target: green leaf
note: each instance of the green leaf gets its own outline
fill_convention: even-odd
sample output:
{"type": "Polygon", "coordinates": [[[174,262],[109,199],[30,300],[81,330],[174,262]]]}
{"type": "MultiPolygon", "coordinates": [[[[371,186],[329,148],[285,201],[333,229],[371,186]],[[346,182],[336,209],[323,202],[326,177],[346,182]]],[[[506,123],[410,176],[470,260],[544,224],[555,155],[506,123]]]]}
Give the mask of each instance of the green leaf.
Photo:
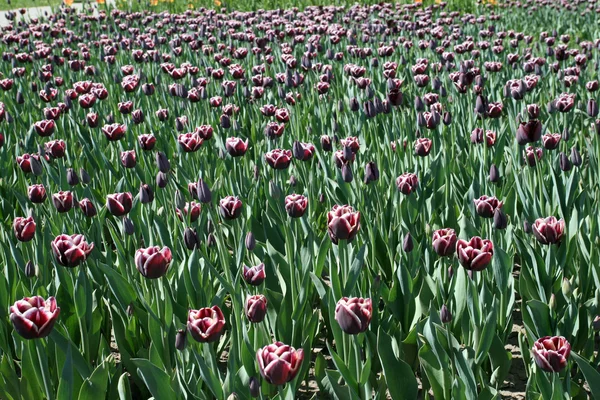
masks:
{"type": "Polygon", "coordinates": [[[131,390],[128,377],[129,373],[123,373],[120,377],[118,381],[118,386],[119,400],[130,400],[132,399],[131,390]]]}
{"type": "Polygon", "coordinates": [[[73,370],[72,349],[69,343],[67,351],[65,362],[62,371],[57,392],[57,399],[73,399],[73,370]]]}
{"type": "Polygon", "coordinates": [[[575,352],[571,352],[571,356],[574,359],[581,370],[590,388],[592,394],[592,398],[600,399],[600,372],[595,368],[585,359],[575,352]]]}
{"type": "Polygon", "coordinates": [[[103,362],[102,364],[98,365],[90,377],[84,381],[84,382],[79,393],[79,400],[96,399],[101,400],[105,399],[108,388],[108,384],[109,372],[107,362],[103,362]]]}
{"type": "Polygon", "coordinates": [[[366,248],[366,244],[363,244],[351,266],[349,273],[348,280],[345,287],[344,292],[345,295],[349,296],[353,291],[357,281],[363,268],[365,252],[366,248]]]}
{"type": "Polygon", "coordinates": [[[416,399],[418,394],[418,383],[412,370],[408,364],[395,355],[392,344],[392,338],[379,327],[377,339],[377,346],[379,358],[383,369],[383,374],[391,396],[392,400],[401,400],[416,399]]]}
{"type": "Polygon", "coordinates": [[[146,359],[137,358],[131,360],[137,368],[137,372],[154,398],[162,400],[163,399],[167,400],[176,399],[176,395],[171,385],[170,378],[165,372],[157,367],[148,360],[146,359]]]}

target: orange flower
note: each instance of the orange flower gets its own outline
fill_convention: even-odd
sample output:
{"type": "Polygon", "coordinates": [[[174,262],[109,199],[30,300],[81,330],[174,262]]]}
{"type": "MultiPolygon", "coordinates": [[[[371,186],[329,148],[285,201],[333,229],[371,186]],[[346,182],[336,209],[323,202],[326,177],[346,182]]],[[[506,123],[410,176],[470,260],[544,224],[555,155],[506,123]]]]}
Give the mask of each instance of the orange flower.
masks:
{"type": "Polygon", "coordinates": [[[65,5],[67,6],[71,6],[73,4],[74,0],[63,0],[65,5]]]}
{"type": "Polygon", "coordinates": [[[100,4],[105,4],[105,0],[97,0],[97,3],[100,4]]]}
{"type": "Polygon", "coordinates": [[[150,6],[156,6],[158,4],[158,0],[150,0],[150,6]]]}
{"type": "Polygon", "coordinates": [[[216,7],[220,7],[222,4],[220,0],[214,0],[214,4],[216,7]]]}

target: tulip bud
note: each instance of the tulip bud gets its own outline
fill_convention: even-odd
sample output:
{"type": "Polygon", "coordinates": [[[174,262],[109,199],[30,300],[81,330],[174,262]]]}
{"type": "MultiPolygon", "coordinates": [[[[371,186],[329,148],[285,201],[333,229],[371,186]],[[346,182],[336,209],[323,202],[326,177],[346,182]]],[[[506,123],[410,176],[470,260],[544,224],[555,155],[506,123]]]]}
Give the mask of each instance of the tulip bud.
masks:
{"type": "Polygon", "coordinates": [[[341,174],[344,181],[344,182],[348,183],[352,182],[353,178],[353,174],[351,169],[348,164],[344,164],[342,167],[341,174]]]}
{"type": "Polygon", "coordinates": [[[210,248],[216,245],[216,239],[214,235],[215,234],[210,233],[207,237],[206,244],[207,248],[210,248]]]}
{"type": "Polygon", "coordinates": [[[256,181],[258,181],[260,177],[260,170],[258,166],[256,165],[254,166],[253,175],[253,179],[256,181]]]}
{"type": "Polygon", "coordinates": [[[273,181],[271,180],[269,183],[269,193],[272,198],[276,200],[281,196],[281,190],[277,184],[273,181]]]}
{"type": "Polygon", "coordinates": [[[413,250],[414,246],[412,237],[409,231],[405,236],[403,242],[403,249],[406,253],[410,253],[413,250]]]}
{"type": "Polygon", "coordinates": [[[454,270],[452,266],[449,266],[447,272],[449,281],[450,280],[451,280],[453,276],[454,272],[454,270]]]}
{"type": "Polygon", "coordinates": [[[186,206],[186,202],[183,196],[180,191],[181,190],[176,190],[175,193],[175,200],[174,198],[176,208],[182,210],[186,206]]]}
{"type": "Polygon", "coordinates": [[[234,392],[230,394],[227,398],[227,400],[238,400],[238,397],[236,393],[234,392]]]}
{"type": "Polygon", "coordinates": [[[495,164],[492,164],[490,168],[490,172],[489,177],[490,182],[495,183],[499,182],[500,180],[500,174],[498,169],[495,164]]]}
{"type": "Polygon", "coordinates": [[[142,184],[140,187],[139,198],[140,196],[140,202],[143,204],[149,203],[153,201],[154,199],[154,194],[151,187],[150,186],[146,184],[142,184]]]}
{"type": "Polygon", "coordinates": [[[600,316],[596,316],[593,321],[593,322],[592,326],[594,331],[600,331],[600,316]]]}
{"type": "Polygon", "coordinates": [[[31,278],[35,277],[36,273],[36,268],[32,261],[28,261],[25,267],[25,275],[27,278],[31,278]]]}
{"type": "Polygon", "coordinates": [[[325,197],[323,193],[320,193],[318,199],[318,200],[320,203],[324,203],[325,199],[325,197]]]}
{"type": "Polygon", "coordinates": [[[452,117],[450,112],[448,111],[443,114],[443,122],[446,126],[450,125],[452,121],[452,117]]]}
{"type": "Polygon", "coordinates": [[[451,313],[445,304],[443,305],[442,306],[440,312],[440,318],[442,323],[447,324],[451,322],[452,320],[452,315],[451,313]]]}
{"type": "Polygon", "coordinates": [[[597,117],[599,112],[599,108],[597,102],[593,99],[588,100],[588,101],[586,110],[588,115],[593,118],[597,117]]]}
{"type": "Polygon", "coordinates": [[[43,172],[43,171],[42,165],[40,159],[35,157],[32,157],[29,159],[31,171],[35,176],[41,176],[43,172]]]}
{"type": "Polygon", "coordinates": [[[343,156],[344,160],[351,160],[354,158],[354,154],[350,146],[344,146],[343,149],[343,156]]]}
{"type": "Polygon", "coordinates": [[[422,99],[418,96],[416,96],[414,100],[414,107],[415,111],[420,112],[424,111],[425,109],[424,103],[423,103],[422,99]]]}
{"type": "Polygon", "coordinates": [[[72,168],[68,168],[67,171],[67,183],[71,186],[75,186],[79,184],[79,179],[76,173],[72,168]]]}
{"type": "Polygon", "coordinates": [[[563,277],[562,288],[562,292],[565,298],[569,299],[571,297],[572,293],[572,289],[571,282],[565,277],[563,277]]]}
{"type": "Polygon", "coordinates": [[[549,306],[550,310],[555,311],[557,306],[556,299],[556,297],[554,293],[552,293],[549,302],[549,306]]]}
{"type": "Polygon", "coordinates": [[[184,242],[188,250],[192,250],[199,245],[199,240],[196,229],[192,230],[191,228],[187,227],[184,232],[184,242]]]}
{"type": "Polygon", "coordinates": [[[168,183],[168,175],[162,172],[159,172],[157,175],[156,179],[156,183],[159,188],[165,188],[168,183]]]}
{"type": "Polygon", "coordinates": [[[508,223],[506,214],[503,212],[501,208],[496,208],[495,212],[494,213],[493,220],[494,228],[501,230],[506,229],[508,223]]]}
{"type": "Polygon", "coordinates": [[[530,234],[532,233],[532,227],[530,223],[526,220],[523,223],[523,229],[525,233],[530,234]]]}
{"type": "Polygon", "coordinates": [[[365,184],[369,184],[371,182],[377,181],[379,178],[379,171],[375,162],[371,161],[373,162],[368,162],[365,166],[365,173],[364,182],[365,184]]]}
{"type": "Polygon", "coordinates": [[[179,329],[176,335],[175,343],[175,347],[178,351],[182,351],[185,349],[186,345],[186,337],[187,331],[183,329],[179,329]]]}
{"type": "Polygon", "coordinates": [[[582,162],[582,158],[576,147],[573,147],[571,151],[570,159],[571,163],[577,167],[581,166],[582,162]]]}
{"type": "Polygon", "coordinates": [[[256,240],[253,233],[252,232],[248,232],[245,239],[245,245],[247,250],[249,251],[253,251],[256,246],[256,240]]]}
{"type": "Polygon", "coordinates": [[[253,377],[251,377],[249,383],[249,387],[250,395],[254,398],[255,398],[259,397],[260,393],[260,384],[257,378],[253,377]]]}
{"type": "Polygon", "coordinates": [[[327,152],[332,151],[332,146],[331,139],[329,136],[325,135],[322,135],[320,139],[322,150],[327,152]]]}
{"type": "Polygon", "coordinates": [[[126,235],[133,235],[135,232],[135,228],[133,222],[127,217],[126,216],[123,220],[123,229],[126,235]]]}
{"type": "Polygon", "coordinates": [[[197,194],[199,201],[205,204],[210,203],[212,200],[212,194],[206,182],[201,179],[198,181],[197,188],[197,194]]]}
{"type": "Polygon", "coordinates": [[[167,173],[170,169],[170,163],[165,154],[164,153],[159,151],[156,155],[156,160],[159,171],[163,173],[167,173]]]}
{"type": "Polygon", "coordinates": [[[81,179],[82,183],[87,185],[88,184],[91,182],[91,178],[84,168],[80,168],[79,174],[80,174],[81,179]]]}
{"type": "Polygon", "coordinates": [[[263,295],[255,295],[247,298],[245,309],[245,313],[249,321],[253,323],[259,323],[263,321],[266,315],[267,309],[267,298],[263,295]]]}
{"type": "Polygon", "coordinates": [[[569,159],[566,155],[565,153],[561,152],[559,156],[560,169],[565,172],[567,172],[571,170],[572,169],[572,165],[569,159]]]}

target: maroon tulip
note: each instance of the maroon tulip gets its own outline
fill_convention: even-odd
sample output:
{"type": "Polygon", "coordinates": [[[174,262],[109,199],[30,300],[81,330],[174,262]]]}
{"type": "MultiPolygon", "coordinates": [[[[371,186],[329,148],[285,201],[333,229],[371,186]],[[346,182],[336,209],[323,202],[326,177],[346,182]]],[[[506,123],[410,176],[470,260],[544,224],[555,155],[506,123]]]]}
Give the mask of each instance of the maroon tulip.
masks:
{"type": "Polygon", "coordinates": [[[237,197],[232,196],[228,196],[220,200],[220,212],[223,218],[230,220],[236,219],[240,216],[242,209],[242,201],[237,197]]]}
{"type": "Polygon", "coordinates": [[[292,152],[289,150],[275,149],[270,151],[265,154],[265,159],[272,168],[279,170],[288,168],[291,162],[292,158],[292,152]]]}
{"type": "Polygon", "coordinates": [[[546,336],[537,340],[534,344],[531,350],[533,356],[538,367],[547,372],[552,372],[557,373],[562,371],[567,365],[568,359],[570,355],[571,347],[568,341],[564,337],[553,336],[555,337],[546,336]]]}
{"type": "Polygon", "coordinates": [[[561,140],[561,134],[557,133],[551,134],[553,133],[549,133],[542,136],[542,141],[544,148],[548,150],[552,150],[557,148],[561,140]]]}
{"type": "Polygon", "coordinates": [[[477,214],[484,218],[491,218],[494,216],[494,212],[498,209],[502,207],[503,202],[499,201],[496,197],[489,197],[484,195],[477,199],[473,200],[475,205],[477,214]]]}
{"type": "Polygon", "coordinates": [[[434,231],[432,241],[432,243],[434,250],[439,256],[444,257],[452,256],[455,252],[456,248],[457,238],[456,232],[450,228],[445,228],[434,231]]]}
{"type": "Polygon", "coordinates": [[[153,246],[155,247],[141,248],[136,251],[135,258],[135,265],[139,272],[145,277],[149,279],[156,279],[165,275],[169,267],[172,260],[172,254],[170,249],[165,246],[161,250],[159,246],[153,246]]]}
{"type": "Polygon", "coordinates": [[[493,256],[493,243],[487,239],[482,239],[476,236],[471,238],[469,242],[461,239],[457,241],[456,250],[461,265],[468,270],[475,271],[481,271],[486,268],[491,261],[493,256]]]}
{"type": "Polygon", "coordinates": [[[536,238],[541,244],[548,245],[556,244],[560,242],[564,234],[565,227],[565,223],[563,219],[558,220],[553,216],[548,217],[536,219],[533,225],[533,233],[536,238]]]}
{"type": "Polygon", "coordinates": [[[31,173],[32,171],[31,162],[31,158],[35,158],[39,163],[41,157],[37,154],[26,154],[28,153],[16,157],[16,161],[22,171],[26,173],[31,173]]]}
{"type": "Polygon", "coordinates": [[[298,141],[295,141],[293,147],[293,154],[296,159],[303,161],[307,161],[311,159],[316,151],[315,146],[311,143],[302,143],[298,141]]]}
{"type": "Polygon", "coordinates": [[[60,191],[52,195],[52,200],[55,207],[59,213],[64,213],[70,211],[73,206],[73,193],[69,191],[60,191]]]}
{"type": "Polygon", "coordinates": [[[182,221],[184,220],[184,216],[187,218],[189,215],[191,223],[192,222],[196,221],[199,217],[201,209],[201,204],[194,201],[186,203],[182,211],[177,207],[176,211],[178,218],[182,221]]]}
{"type": "Polygon", "coordinates": [[[126,125],[122,124],[115,123],[103,126],[102,131],[106,137],[110,141],[117,141],[123,138],[126,132],[126,125]]]}
{"type": "Polygon", "coordinates": [[[109,212],[113,215],[119,217],[128,214],[132,207],[132,194],[129,192],[122,193],[116,193],[107,195],[107,200],[106,205],[109,212]]]}
{"type": "Polygon", "coordinates": [[[97,215],[97,211],[94,205],[89,198],[83,198],[79,203],[79,207],[83,213],[87,218],[91,218],[97,215]]]}
{"type": "MultiPolygon", "coordinates": [[[[482,128],[475,128],[472,132],[470,137],[472,144],[479,144],[484,142],[484,132],[482,128]]],[[[485,139],[487,147],[491,147],[495,144],[496,138],[496,133],[488,129],[485,133],[485,139]]]]}
{"type": "Polygon", "coordinates": [[[339,240],[346,240],[350,242],[354,239],[360,228],[360,212],[355,211],[351,206],[347,205],[339,206],[341,205],[334,205],[327,215],[328,227],[328,233],[333,243],[337,244],[339,240]]]}
{"type": "Polygon", "coordinates": [[[343,331],[348,334],[355,335],[367,330],[372,316],[372,302],[370,298],[352,298],[344,297],[337,302],[335,313],[335,318],[343,331]]]}
{"type": "Polygon", "coordinates": [[[202,308],[198,310],[189,310],[187,326],[190,333],[195,340],[202,343],[209,343],[218,340],[225,326],[225,318],[220,308],[216,305],[210,308],[202,308]]]}
{"type": "Polygon", "coordinates": [[[200,125],[202,126],[196,128],[195,131],[204,141],[210,140],[213,136],[213,130],[212,126],[208,125],[200,125]]]}
{"type": "Polygon", "coordinates": [[[18,240],[22,242],[27,242],[33,239],[36,229],[36,224],[32,216],[27,217],[18,217],[14,219],[13,223],[13,227],[15,235],[18,240]]]}
{"type": "Polygon", "coordinates": [[[31,202],[36,204],[43,203],[46,199],[47,196],[45,188],[43,184],[35,184],[28,187],[28,197],[31,202]]]}
{"type": "Polygon", "coordinates": [[[538,161],[542,158],[543,152],[544,151],[540,148],[534,148],[530,146],[526,148],[525,155],[525,160],[527,164],[531,167],[535,167],[538,161]]]}
{"type": "Polygon", "coordinates": [[[291,218],[298,218],[302,217],[305,213],[308,205],[308,200],[305,196],[296,194],[292,194],[285,197],[285,207],[286,211],[291,218]]]}
{"type": "Polygon", "coordinates": [[[401,175],[396,179],[396,186],[400,192],[406,195],[410,195],[418,186],[418,179],[416,175],[411,173],[405,173],[401,175]]]}
{"type": "Polygon", "coordinates": [[[156,142],[156,137],[152,134],[143,134],[138,136],[138,141],[140,145],[140,146],[144,151],[148,151],[152,150],[155,146],[156,142]]]}
{"type": "Polygon", "coordinates": [[[265,267],[264,262],[256,266],[250,267],[243,265],[243,277],[244,281],[250,285],[255,286],[259,286],[266,278],[265,267]]]}
{"type": "Polygon", "coordinates": [[[248,149],[248,139],[244,142],[241,138],[231,137],[226,139],[226,148],[229,154],[233,157],[240,157],[244,155],[248,149]]]}
{"type": "Polygon", "coordinates": [[[46,337],[50,334],[57,320],[60,313],[60,309],[57,305],[54,297],[49,297],[46,301],[40,296],[26,297],[16,302],[10,308],[10,319],[17,333],[25,339],[37,339],[46,337]]]}
{"type": "Polygon", "coordinates": [[[136,155],[135,150],[128,150],[130,151],[125,151],[121,152],[120,158],[121,160],[121,164],[126,168],[133,168],[135,167],[137,162],[136,159],[136,155]]]}
{"type": "Polygon", "coordinates": [[[45,152],[50,156],[55,159],[64,157],[66,149],[66,143],[62,140],[54,140],[49,142],[45,143],[44,148],[45,146],[45,152]]]}
{"type": "Polygon", "coordinates": [[[355,154],[360,150],[360,142],[358,138],[356,137],[348,137],[339,141],[342,147],[349,147],[351,151],[355,154]]]}
{"type": "Polygon", "coordinates": [[[36,131],[40,136],[45,137],[51,136],[55,130],[55,121],[51,119],[47,119],[49,120],[44,120],[36,122],[34,125],[34,127],[36,131]]]}
{"type": "Polygon", "coordinates": [[[245,313],[249,321],[253,323],[259,323],[263,321],[265,317],[267,310],[267,300],[265,296],[261,294],[248,297],[245,306],[245,313]]]}
{"type": "Polygon", "coordinates": [[[414,147],[416,156],[417,155],[423,157],[427,156],[430,152],[432,144],[431,140],[427,138],[420,138],[415,141],[414,147]]]}
{"type": "Polygon", "coordinates": [[[299,371],[303,361],[304,356],[303,349],[296,349],[281,342],[276,342],[258,350],[256,355],[260,373],[266,381],[273,385],[281,386],[294,379],[299,371]]]}
{"type": "Polygon", "coordinates": [[[92,128],[96,128],[98,125],[99,121],[99,117],[97,113],[96,113],[91,112],[86,115],[86,121],[89,127],[92,128]]]}
{"type": "Polygon", "coordinates": [[[554,99],[554,104],[557,110],[564,113],[569,111],[574,107],[575,103],[575,94],[565,93],[563,93],[559,95],[559,96],[555,101],[554,99]]]}
{"type": "Polygon", "coordinates": [[[84,236],[80,234],[75,234],[70,236],[65,234],[61,234],[54,239],[51,245],[55,259],[60,265],[71,268],[78,266],[81,262],[85,261],[95,246],[93,243],[88,244],[84,236]]]}
{"type": "Polygon", "coordinates": [[[487,105],[487,110],[486,115],[490,118],[498,118],[502,115],[503,105],[502,103],[498,102],[492,102],[487,105]]]}
{"type": "Polygon", "coordinates": [[[120,113],[125,114],[129,114],[132,112],[133,108],[133,102],[131,101],[126,101],[124,102],[119,102],[118,105],[118,109],[120,113]]]}
{"type": "Polygon", "coordinates": [[[178,142],[184,152],[194,152],[200,149],[203,143],[203,140],[198,133],[194,132],[183,134],[178,135],[178,142]]]}
{"type": "Polygon", "coordinates": [[[517,141],[519,145],[524,145],[528,143],[532,143],[536,142],[541,139],[542,133],[542,124],[538,119],[533,119],[526,122],[521,122],[518,128],[517,133],[517,141]]]}

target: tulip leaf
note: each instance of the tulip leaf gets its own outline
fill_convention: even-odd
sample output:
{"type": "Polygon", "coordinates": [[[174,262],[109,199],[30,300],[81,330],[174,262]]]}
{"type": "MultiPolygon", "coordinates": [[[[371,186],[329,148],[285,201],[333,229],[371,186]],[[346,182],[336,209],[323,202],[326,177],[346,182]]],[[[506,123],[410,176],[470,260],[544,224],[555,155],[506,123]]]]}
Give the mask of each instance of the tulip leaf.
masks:
{"type": "Polygon", "coordinates": [[[128,377],[130,375],[127,373],[123,373],[119,378],[118,382],[118,386],[119,400],[131,400],[132,398],[131,390],[128,377]]]}
{"type": "Polygon", "coordinates": [[[2,378],[0,387],[5,391],[4,394],[10,394],[11,397],[16,400],[23,398],[18,384],[19,380],[13,365],[15,364],[10,361],[10,357],[6,352],[2,357],[0,364],[0,374],[2,378]]]}
{"type": "Polygon", "coordinates": [[[471,400],[477,400],[477,385],[473,371],[473,365],[469,365],[469,359],[472,360],[467,353],[467,349],[461,349],[460,351],[456,348],[452,347],[452,352],[454,357],[455,365],[462,382],[465,386],[465,398],[471,400]]]}
{"type": "Polygon", "coordinates": [[[67,350],[65,361],[62,371],[57,391],[57,399],[73,399],[73,388],[74,384],[73,377],[73,370],[72,349],[69,343],[67,350]]]}
{"type": "Polygon", "coordinates": [[[366,246],[366,244],[363,244],[360,249],[350,268],[349,275],[344,292],[345,296],[350,296],[353,292],[355,286],[361,273],[363,268],[366,246]]]}
{"type": "MultiPolygon", "coordinates": [[[[327,346],[328,350],[337,369],[345,381],[351,392],[353,396],[357,396],[356,390],[358,387],[358,378],[360,377],[355,377],[350,371],[347,366],[337,352],[334,351],[332,347],[328,341],[327,346]]],[[[341,342],[337,345],[341,346],[341,342]]]]}
{"type": "MultiPolygon", "coordinates": [[[[203,380],[211,391],[215,398],[220,399],[224,398],[223,391],[223,386],[220,380],[216,374],[218,372],[209,367],[204,360],[203,356],[201,356],[194,348],[193,352],[197,363],[203,380]]],[[[205,344],[209,346],[211,344],[205,344]]]]}
{"type": "Polygon", "coordinates": [[[523,315],[524,324],[527,330],[533,329],[531,337],[535,337],[538,338],[546,336],[552,333],[552,330],[550,316],[550,310],[547,304],[537,300],[530,300],[527,304],[526,311],[523,315]]]}
{"type": "Polygon", "coordinates": [[[571,352],[571,356],[576,362],[578,366],[582,372],[588,384],[593,398],[600,399],[600,372],[594,367],[585,359],[575,352],[571,352]]]}
{"type": "Polygon", "coordinates": [[[111,291],[118,301],[122,309],[124,310],[137,298],[134,290],[130,283],[121,275],[113,269],[99,262],[97,264],[104,274],[110,287],[111,291]]]}
{"type": "MultiPolygon", "coordinates": [[[[137,358],[131,360],[137,368],[137,372],[154,398],[159,399],[166,399],[164,400],[176,399],[176,395],[172,388],[169,376],[162,370],[157,367],[148,360],[146,359],[137,358]]],[[[220,397],[215,394],[216,398],[222,398],[222,394],[220,397]]]]}
{"type": "Polygon", "coordinates": [[[327,377],[327,382],[331,388],[335,396],[331,396],[340,400],[349,400],[358,399],[358,396],[352,392],[349,386],[344,386],[337,384],[342,375],[339,371],[331,370],[325,370],[327,377]]]}
{"type": "Polygon", "coordinates": [[[402,400],[417,399],[418,391],[418,384],[414,374],[411,368],[405,361],[398,357],[394,351],[392,343],[392,338],[380,327],[378,331],[377,340],[377,348],[379,357],[383,370],[383,374],[392,400],[402,400]]]}
{"type": "Polygon", "coordinates": [[[108,389],[109,372],[107,362],[104,362],[98,365],[90,377],[84,381],[79,393],[79,400],[94,399],[103,400],[108,389]]]}

